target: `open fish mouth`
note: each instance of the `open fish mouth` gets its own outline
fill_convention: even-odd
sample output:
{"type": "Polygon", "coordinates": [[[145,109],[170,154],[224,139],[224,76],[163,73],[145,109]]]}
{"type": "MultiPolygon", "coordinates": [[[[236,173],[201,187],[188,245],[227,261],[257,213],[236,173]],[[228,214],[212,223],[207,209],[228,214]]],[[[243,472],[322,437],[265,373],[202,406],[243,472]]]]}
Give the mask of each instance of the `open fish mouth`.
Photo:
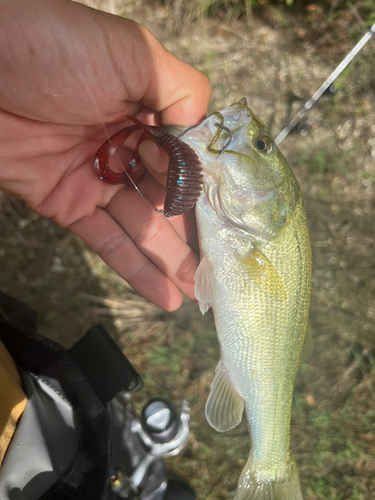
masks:
{"type": "MultiPolygon", "coordinates": [[[[257,161],[249,154],[249,140],[247,132],[253,120],[257,123],[263,125],[251,111],[248,107],[245,99],[220,112],[214,112],[199,124],[188,128],[184,130],[170,129],[172,133],[192,145],[201,160],[208,159],[213,160],[215,156],[218,158],[224,153],[228,153],[242,156],[252,163],[257,165],[257,161]]],[[[202,168],[211,174],[210,164],[202,160],[202,168]]]]}

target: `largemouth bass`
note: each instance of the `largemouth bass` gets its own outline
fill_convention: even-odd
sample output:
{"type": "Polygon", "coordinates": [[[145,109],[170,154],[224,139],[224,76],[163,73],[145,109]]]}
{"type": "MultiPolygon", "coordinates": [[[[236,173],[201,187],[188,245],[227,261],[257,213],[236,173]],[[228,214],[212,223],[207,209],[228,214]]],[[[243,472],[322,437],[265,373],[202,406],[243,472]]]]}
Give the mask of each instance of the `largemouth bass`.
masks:
{"type": "Polygon", "coordinates": [[[239,479],[235,500],[303,500],[296,465],[290,449],[290,427],[293,384],[302,359],[311,348],[311,339],[307,333],[312,275],[312,261],[309,235],[304,206],[299,186],[285,159],[276,146],[267,128],[247,106],[246,99],[212,115],[198,126],[186,132],[183,138],[198,154],[204,171],[204,190],[196,206],[201,255],[201,261],[196,274],[195,294],[203,314],[212,306],[221,354],[206,406],[206,416],[212,427],[219,431],[226,431],[239,424],[245,409],[251,439],[250,455],[239,479]]]}

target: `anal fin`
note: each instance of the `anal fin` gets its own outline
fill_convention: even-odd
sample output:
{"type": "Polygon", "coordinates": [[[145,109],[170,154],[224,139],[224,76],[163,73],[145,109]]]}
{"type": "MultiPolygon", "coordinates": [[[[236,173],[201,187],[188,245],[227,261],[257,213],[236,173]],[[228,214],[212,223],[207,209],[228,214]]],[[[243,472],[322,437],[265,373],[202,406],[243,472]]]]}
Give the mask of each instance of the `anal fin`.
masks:
{"type": "Polygon", "coordinates": [[[219,362],[213,382],[211,386],[211,391],[206,404],[206,417],[210,425],[216,430],[221,432],[226,431],[236,426],[241,422],[244,408],[244,401],[231,386],[230,383],[228,374],[223,365],[219,362]]]}

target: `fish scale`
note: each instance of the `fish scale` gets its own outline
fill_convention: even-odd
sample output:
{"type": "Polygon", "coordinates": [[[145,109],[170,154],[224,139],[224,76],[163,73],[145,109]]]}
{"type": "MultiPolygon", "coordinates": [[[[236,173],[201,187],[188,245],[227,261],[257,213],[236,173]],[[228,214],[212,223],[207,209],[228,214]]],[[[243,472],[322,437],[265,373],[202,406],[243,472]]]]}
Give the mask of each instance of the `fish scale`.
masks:
{"type": "Polygon", "coordinates": [[[221,352],[221,356],[206,407],[206,415],[211,425],[219,431],[228,430],[239,423],[245,410],[251,439],[251,448],[248,460],[239,480],[235,500],[302,500],[297,469],[290,448],[290,422],[294,380],[305,348],[310,342],[306,340],[312,277],[311,252],[306,216],[299,186],[287,163],[272,139],[268,130],[242,100],[229,108],[214,114],[184,136],[184,140],[193,147],[200,158],[204,174],[204,192],[198,201],[196,208],[201,255],[201,262],[196,275],[196,295],[203,313],[212,306],[221,352]],[[233,142],[217,157],[216,142],[227,144],[215,125],[218,115],[224,127],[233,132],[233,142]]]}

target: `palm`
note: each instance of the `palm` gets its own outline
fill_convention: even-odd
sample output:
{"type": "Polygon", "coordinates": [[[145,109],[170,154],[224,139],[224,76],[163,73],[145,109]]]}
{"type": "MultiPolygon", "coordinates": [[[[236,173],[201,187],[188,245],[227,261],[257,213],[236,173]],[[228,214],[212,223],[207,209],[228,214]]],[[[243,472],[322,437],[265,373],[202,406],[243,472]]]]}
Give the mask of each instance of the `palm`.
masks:
{"type": "MultiPolygon", "coordinates": [[[[27,141],[24,137],[11,146],[18,151],[18,157],[8,162],[7,169],[11,174],[8,181],[3,181],[2,188],[22,199],[34,210],[43,215],[51,218],[60,225],[68,228],[84,240],[114,269],[143,295],[162,307],[173,308],[177,299],[174,287],[163,273],[171,275],[171,271],[179,274],[177,279],[185,289],[192,288],[193,274],[184,271],[178,256],[182,250],[190,266],[195,259],[184,242],[188,242],[194,247],[194,225],[190,216],[173,219],[172,224],[159,214],[155,213],[134,188],[125,186],[111,186],[99,180],[93,169],[93,159],[96,151],[109,134],[122,127],[124,123],[107,126],[72,126],[40,123],[2,113],[8,117],[7,131],[20,127],[19,120],[27,131],[27,141]]],[[[146,175],[138,186],[153,207],[161,208],[165,195],[165,190],[146,170],[146,175]]]]}
{"type": "Polygon", "coordinates": [[[13,125],[15,129],[19,129],[22,121],[22,127],[27,130],[26,135],[17,140],[17,144],[12,143],[12,148],[18,151],[17,158],[10,160],[6,169],[12,174],[10,181],[2,183],[4,190],[8,190],[18,197],[24,200],[31,208],[39,213],[56,221],[59,225],[66,227],[76,222],[83,217],[90,217],[97,207],[106,208],[115,194],[124,187],[116,187],[100,182],[93,169],[93,160],[97,149],[108,137],[112,130],[121,128],[121,123],[106,127],[104,125],[88,126],[49,124],[8,115],[8,125],[4,125],[9,131],[9,122],[13,125]],[[29,182],[33,182],[33,190],[28,189],[29,182]],[[13,172],[17,172],[17,179],[14,179],[13,172]]]}

